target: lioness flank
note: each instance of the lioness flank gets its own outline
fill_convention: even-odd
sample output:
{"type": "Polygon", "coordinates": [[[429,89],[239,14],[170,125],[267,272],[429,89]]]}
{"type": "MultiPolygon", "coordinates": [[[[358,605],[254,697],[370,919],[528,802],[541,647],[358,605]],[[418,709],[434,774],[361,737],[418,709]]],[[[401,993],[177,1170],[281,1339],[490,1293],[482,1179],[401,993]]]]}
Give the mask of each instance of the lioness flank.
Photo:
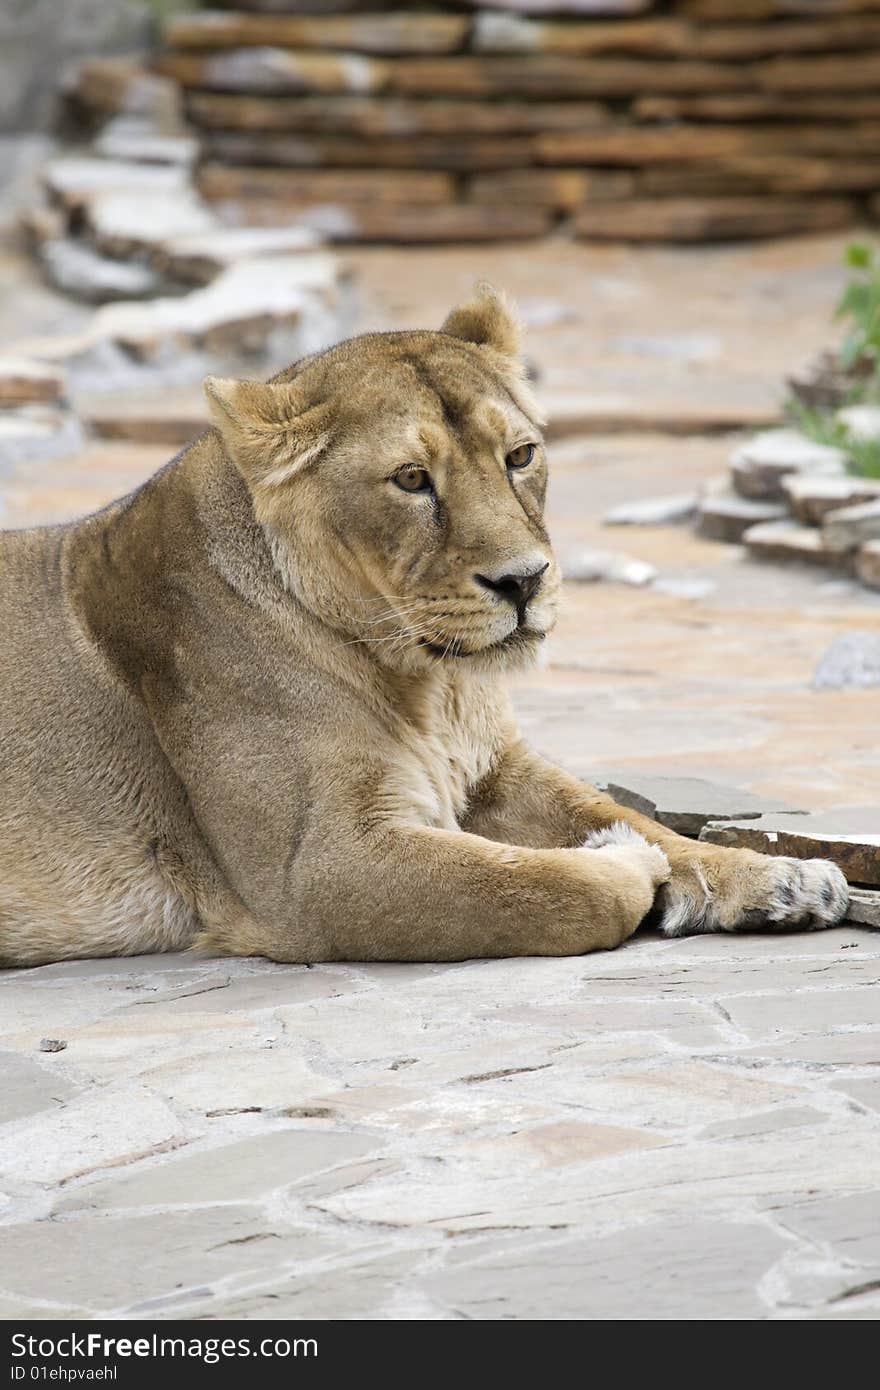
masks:
{"type": "Polygon", "coordinates": [[[581,953],[622,943],[650,912],[666,933],[828,927],[846,913],[847,885],[836,867],[693,843],[628,810],[539,757],[522,741],[505,690],[505,675],[533,661],[554,621],[561,583],[543,521],[546,465],[538,412],[521,369],[516,321],[500,296],[484,285],[437,330],[365,335],[303,360],[268,384],[212,379],[205,383],[215,426],[130,496],[75,524],[0,534],[0,965],[190,948],[290,961],[426,960],[581,953]]]}

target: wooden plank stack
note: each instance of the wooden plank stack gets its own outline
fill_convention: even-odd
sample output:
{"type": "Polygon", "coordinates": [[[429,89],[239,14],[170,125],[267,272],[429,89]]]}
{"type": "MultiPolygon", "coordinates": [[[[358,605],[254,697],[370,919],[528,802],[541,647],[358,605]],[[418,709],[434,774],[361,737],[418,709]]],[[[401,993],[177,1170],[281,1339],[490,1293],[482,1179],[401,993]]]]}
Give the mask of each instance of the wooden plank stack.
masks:
{"type": "Polygon", "coordinates": [[[180,83],[202,147],[200,192],[234,223],[282,223],[305,216],[337,239],[419,241],[530,237],[563,225],[582,238],[686,241],[766,236],[839,227],[880,212],[880,0],[502,0],[398,6],[359,0],[237,0],[222,10],[189,12],[167,21],[155,71],[180,83]]]}

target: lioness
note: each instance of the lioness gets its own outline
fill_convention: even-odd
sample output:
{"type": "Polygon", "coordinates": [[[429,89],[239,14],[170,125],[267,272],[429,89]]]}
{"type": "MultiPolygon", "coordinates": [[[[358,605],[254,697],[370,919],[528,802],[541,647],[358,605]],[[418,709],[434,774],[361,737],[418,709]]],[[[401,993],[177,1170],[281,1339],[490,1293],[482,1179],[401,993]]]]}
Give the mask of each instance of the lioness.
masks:
{"type": "Polygon", "coordinates": [[[693,843],[628,810],[539,757],[523,743],[504,690],[504,675],[533,661],[553,622],[561,583],[542,518],[547,472],[538,414],[520,366],[517,324],[501,297],[484,285],[436,331],[370,334],[303,360],[267,385],[209,378],[206,387],[215,426],[133,494],[71,525],[4,533],[0,539],[0,964],[31,965],[67,958],[195,948],[293,962],[572,954],[615,946],[633,933],[652,907],[667,934],[755,927],[822,927],[842,918],[847,886],[837,867],[693,843]]]}

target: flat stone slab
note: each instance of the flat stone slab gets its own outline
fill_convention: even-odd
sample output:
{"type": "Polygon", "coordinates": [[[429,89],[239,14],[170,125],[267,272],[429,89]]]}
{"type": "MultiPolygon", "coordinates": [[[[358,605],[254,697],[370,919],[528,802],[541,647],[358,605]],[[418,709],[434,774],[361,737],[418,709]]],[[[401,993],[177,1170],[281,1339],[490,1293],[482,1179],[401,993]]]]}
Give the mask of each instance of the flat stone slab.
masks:
{"type": "Polygon", "coordinates": [[[196,235],[172,236],[157,248],[157,256],[164,269],[174,277],[206,284],[228,267],[243,260],[270,255],[285,255],[314,250],[320,243],[319,235],[309,228],[296,226],[273,228],[225,228],[196,235]]]}
{"type": "Polygon", "coordinates": [[[40,248],[40,258],[53,284],[64,293],[87,302],[103,303],[113,300],[123,300],[140,298],[157,293],[160,287],[157,274],[150,266],[138,261],[125,261],[105,256],[88,245],[66,237],[45,241],[40,248]]]}
{"type": "Polygon", "coordinates": [[[275,326],[295,325],[310,306],[331,299],[337,285],[338,263],[334,257],[321,252],[305,255],[269,256],[233,264],[208,285],[184,296],[158,299],[142,304],[126,303],[106,306],[96,313],[93,329],[96,335],[118,342],[128,351],[146,360],[160,353],[167,344],[204,347],[211,351],[247,351],[262,347],[275,326]]]}
{"type": "Polygon", "coordinates": [[[63,397],[66,387],[64,371],[53,365],[27,359],[2,357],[0,361],[0,406],[5,407],[31,404],[56,403],[63,397]]]}
{"type": "Polygon", "coordinates": [[[852,888],[850,892],[850,901],[847,916],[847,920],[863,925],[880,929],[880,891],[860,888],[852,888]]]}
{"type": "Polygon", "coordinates": [[[732,489],[725,479],[720,488],[714,487],[708,489],[701,500],[697,514],[696,527],[698,534],[710,539],[739,545],[747,531],[757,525],[784,520],[787,515],[787,509],[783,502],[744,497],[732,489]]]}
{"type": "Polygon", "coordinates": [[[781,520],[776,522],[762,523],[751,527],[743,534],[743,540],[753,558],[778,562],[789,562],[834,567],[842,562],[842,553],[831,549],[825,544],[823,533],[815,528],[803,526],[794,521],[781,520]]]}
{"type": "Polygon", "coordinates": [[[855,561],[855,571],[862,583],[873,589],[880,589],[880,540],[864,542],[857,553],[855,561]]]}
{"type": "Polygon", "coordinates": [[[131,161],[71,156],[52,161],[44,175],[46,185],[51,194],[68,207],[80,207],[94,195],[105,192],[125,191],[142,199],[151,199],[154,194],[183,194],[188,188],[188,175],[185,169],[176,165],[148,165],[131,161]]]}
{"type": "Polygon", "coordinates": [[[788,514],[785,502],[744,497],[730,486],[728,480],[724,478],[706,488],[698,508],[696,520],[697,533],[709,539],[735,544],[741,543],[746,532],[754,526],[784,520],[788,514]]]}
{"type": "Polygon", "coordinates": [[[702,778],[629,773],[625,775],[605,777],[598,784],[620,804],[647,815],[680,834],[697,837],[708,822],[727,820],[739,821],[782,812],[795,816],[802,814],[794,807],[741,789],[702,778]]]}
{"type": "Polygon", "coordinates": [[[800,816],[785,814],[768,815],[755,821],[745,820],[707,824],[700,832],[700,839],[711,843],[750,848],[766,853],[805,859],[819,858],[830,859],[840,867],[850,882],[871,886],[880,884],[880,804],[800,816]]]}
{"type": "Polygon", "coordinates": [[[785,477],[781,485],[796,519],[804,525],[820,525],[828,514],[842,508],[857,505],[880,498],[880,481],[852,476],[817,476],[794,473],[785,477]]]}
{"type": "Polygon", "coordinates": [[[602,520],[606,526],[644,525],[648,526],[676,524],[687,520],[695,513],[698,502],[697,494],[687,493],[667,497],[651,498],[620,505],[607,512],[602,520]]]}
{"type": "Polygon", "coordinates": [[[733,452],[730,462],[735,489],[745,496],[764,499],[779,499],[783,498],[782,479],[792,473],[839,475],[845,471],[848,457],[842,450],[816,443],[796,430],[781,428],[762,432],[733,452]]]}
{"type": "Polygon", "coordinates": [[[843,554],[856,550],[866,541],[880,538],[880,500],[876,499],[856,505],[847,506],[829,513],[822,523],[822,541],[825,548],[831,551],[843,554]]]}

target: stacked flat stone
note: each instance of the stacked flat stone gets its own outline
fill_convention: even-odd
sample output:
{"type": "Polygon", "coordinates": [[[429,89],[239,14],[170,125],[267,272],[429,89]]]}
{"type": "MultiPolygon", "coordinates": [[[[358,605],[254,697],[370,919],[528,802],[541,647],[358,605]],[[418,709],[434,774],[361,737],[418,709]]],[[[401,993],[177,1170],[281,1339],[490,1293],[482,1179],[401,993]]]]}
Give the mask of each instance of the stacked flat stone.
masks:
{"type": "MultiPolygon", "coordinates": [[[[828,0],[820,14],[805,0],[502,0],[437,4],[416,10],[375,0],[237,0],[220,10],[186,12],[167,21],[154,73],[179,83],[201,146],[200,192],[231,221],[277,225],[304,216],[338,239],[428,240],[530,237],[564,223],[580,238],[685,241],[767,236],[845,226],[880,203],[880,0],[828,0]]],[[[126,87],[121,60],[105,60],[79,84],[79,100],[105,111],[126,87]]]]}
{"type": "MultiPolygon", "coordinates": [[[[846,449],[817,444],[795,429],[775,429],[759,433],[731,454],[729,476],[707,485],[697,510],[697,529],[708,538],[743,544],[757,560],[791,561],[824,566],[856,577],[869,587],[880,588],[880,478],[863,477],[851,471],[851,461],[846,449]]],[[[880,439],[880,406],[860,406],[839,410],[837,418],[853,442],[880,439]]]]}

